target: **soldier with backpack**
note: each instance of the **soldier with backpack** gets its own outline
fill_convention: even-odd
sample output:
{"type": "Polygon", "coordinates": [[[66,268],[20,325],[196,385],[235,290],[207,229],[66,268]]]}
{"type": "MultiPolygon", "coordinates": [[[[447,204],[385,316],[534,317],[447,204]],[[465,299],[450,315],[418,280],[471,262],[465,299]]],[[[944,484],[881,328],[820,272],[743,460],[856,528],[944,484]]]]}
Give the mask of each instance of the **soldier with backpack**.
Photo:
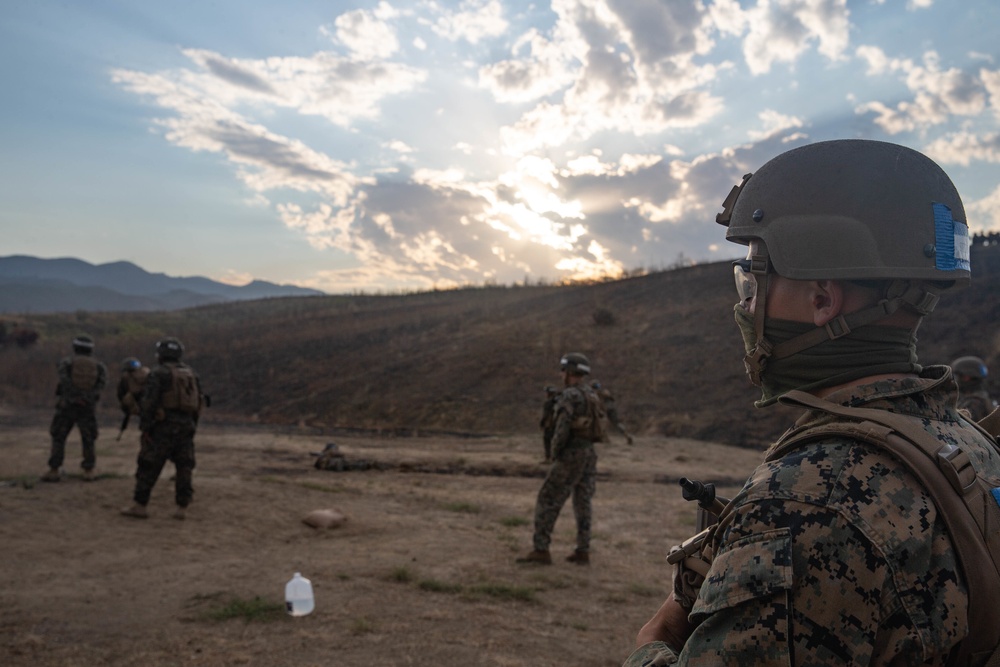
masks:
{"type": "Polygon", "coordinates": [[[95,480],[94,470],[96,463],[95,443],[98,436],[98,426],[96,416],[96,408],[101,392],[107,383],[107,370],[104,364],[93,356],[94,342],[90,336],[79,335],[72,342],[73,355],[62,359],[58,364],[57,407],[50,428],[51,448],[47,471],[40,479],[49,482],[58,482],[61,478],[60,470],[64,460],[66,440],[74,425],[78,428],[82,442],[83,458],[81,465],[85,482],[95,480]]]}
{"type": "Polygon", "coordinates": [[[715,510],[719,522],[673,550],[668,558],[676,567],[673,593],[639,632],[627,667],[675,664],[822,665],[1000,665],[996,603],[1000,596],[1000,450],[992,431],[974,423],[958,410],[956,386],[949,366],[920,366],[916,352],[916,329],[943,293],[970,283],[969,240],[963,203],[947,175],[925,155],[901,146],[868,140],[839,140],[806,145],[775,157],[733,189],[716,220],[727,227],[727,239],[749,247],[746,259],[733,263],[739,299],[734,315],[744,343],[747,375],[763,392],[758,408],[781,402],[805,410],[771,449],[734,499],[715,510]]]}
{"type": "Polygon", "coordinates": [[[150,373],[150,369],[134,357],[128,357],[122,363],[120,377],[116,392],[119,403],[123,413],[123,420],[117,437],[119,441],[127,426],[131,417],[139,415],[141,399],[146,380],[150,373]]]}
{"type": "Polygon", "coordinates": [[[199,378],[192,368],[180,361],[185,348],[177,338],[164,338],[156,343],[157,366],[150,372],[145,384],[140,402],[141,447],[137,460],[136,481],[132,505],[122,510],[123,515],[135,518],[147,518],[147,506],[153,488],[166,462],[173,461],[176,470],[175,491],[176,510],[173,517],[182,521],[193,494],[192,476],[195,465],[194,437],[204,400],[199,378]]]}
{"type": "Polygon", "coordinates": [[[551,564],[552,560],[549,550],[552,532],[561,509],[572,494],[577,528],[576,550],[566,560],[581,565],[589,564],[592,511],[592,499],[596,486],[596,468],[597,456],[593,443],[604,441],[606,437],[603,426],[605,416],[599,399],[585,379],[590,372],[590,361],[581,353],[571,353],[563,356],[560,365],[565,389],[557,397],[554,408],[555,422],[551,443],[553,463],[538,494],[534,518],[533,550],[516,562],[525,563],[551,564]]]}

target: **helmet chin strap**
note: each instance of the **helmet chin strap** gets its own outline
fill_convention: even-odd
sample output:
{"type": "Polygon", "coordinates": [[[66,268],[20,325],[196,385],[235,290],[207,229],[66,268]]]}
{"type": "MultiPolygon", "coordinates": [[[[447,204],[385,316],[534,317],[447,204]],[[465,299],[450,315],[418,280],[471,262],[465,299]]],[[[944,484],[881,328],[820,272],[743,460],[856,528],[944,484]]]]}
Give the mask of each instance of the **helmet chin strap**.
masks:
{"type": "Polygon", "coordinates": [[[768,284],[767,277],[771,272],[766,248],[761,244],[751,258],[751,272],[755,276],[757,287],[755,296],[754,325],[756,344],[753,350],[745,355],[744,362],[748,376],[755,386],[761,386],[761,376],[766,368],[768,359],[778,360],[790,357],[825,341],[840,338],[849,334],[854,330],[886,318],[905,305],[922,317],[932,312],[939,299],[940,290],[928,283],[897,280],[891,282],[882,299],[872,306],[851,313],[840,315],[824,325],[789,340],[774,345],[764,337],[764,331],[768,284]]]}

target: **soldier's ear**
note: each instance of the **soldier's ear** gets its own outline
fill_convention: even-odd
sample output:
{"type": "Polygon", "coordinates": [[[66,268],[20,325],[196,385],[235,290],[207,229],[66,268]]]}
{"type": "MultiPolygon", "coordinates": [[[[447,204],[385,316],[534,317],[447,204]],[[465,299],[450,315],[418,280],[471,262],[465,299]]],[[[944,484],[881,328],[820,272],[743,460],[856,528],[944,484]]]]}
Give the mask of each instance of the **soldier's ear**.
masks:
{"type": "Polygon", "coordinates": [[[814,324],[818,327],[822,327],[843,313],[845,300],[844,286],[841,282],[833,280],[810,281],[810,297],[814,324]]]}

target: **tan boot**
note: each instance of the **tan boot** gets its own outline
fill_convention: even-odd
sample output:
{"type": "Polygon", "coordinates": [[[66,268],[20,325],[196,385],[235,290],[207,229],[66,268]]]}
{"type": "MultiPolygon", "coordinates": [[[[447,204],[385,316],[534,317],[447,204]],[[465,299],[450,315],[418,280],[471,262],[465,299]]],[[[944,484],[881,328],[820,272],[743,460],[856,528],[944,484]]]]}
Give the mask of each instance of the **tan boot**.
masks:
{"type": "Polygon", "coordinates": [[[59,469],[55,468],[50,468],[46,473],[41,476],[40,480],[47,482],[59,482],[61,478],[59,469]]]}
{"type": "Polygon", "coordinates": [[[92,469],[84,469],[82,473],[82,477],[83,481],[87,481],[88,482],[96,480],[96,472],[92,469]]]}
{"type": "Polygon", "coordinates": [[[186,508],[178,505],[172,517],[176,520],[185,520],[185,514],[186,508]]]}
{"type": "Polygon", "coordinates": [[[580,565],[589,565],[589,551],[580,551],[578,550],[566,558],[566,561],[580,565]]]}
{"type": "Polygon", "coordinates": [[[130,506],[122,509],[120,512],[123,516],[145,519],[149,517],[145,506],[138,503],[134,503],[130,506]]]}
{"type": "Polygon", "coordinates": [[[548,565],[552,564],[552,559],[549,551],[533,550],[525,556],[516,559],[516,563],[530,563],[544,565],[548,565]]]}

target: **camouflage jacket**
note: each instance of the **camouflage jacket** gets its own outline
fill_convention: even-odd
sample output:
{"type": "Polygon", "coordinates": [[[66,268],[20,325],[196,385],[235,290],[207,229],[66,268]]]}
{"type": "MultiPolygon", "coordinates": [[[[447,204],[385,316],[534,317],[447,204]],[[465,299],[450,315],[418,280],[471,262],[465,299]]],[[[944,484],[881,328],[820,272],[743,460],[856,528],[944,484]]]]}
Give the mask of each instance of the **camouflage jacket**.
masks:
{"type": "Polygon", "coordinates": [[[107,370],[105,365],[95,359],[97,377],[94,386],[90,389],[82,389],[75,386],[72,377],[72,371],[74,359],[78,358],[78,354],[61,359],[58,365],[58,385],[55,393],[61,398],[61,402],[78,406],[95,407],[99,400],[101,393],[107,382],[107,370]]]}
{"type": "Polygon", "coordinates": [[[594,414],[598,400],[592,388],[584,383],[565,388],[555,402],[555,425],[552,440],[552,450],[554,458],[558,459],[561,452],[566,449],[587,447],[602,439],[594,431],[601,428],[598,415],[594,414]]]}
{"type": "MultiPolygon", "coordinates": [[[[835,437],[806,445],[757,468],[733,502],[735,520],[715,539],[715,558],[689,617],[697,626],[680,653],[661,641],[640,646],[624,664],[629,667],[660,665],[944,665],[952,648],[968,634],[968,598],[951,542],[936,509],[922,485],[887,454],[847,438],[835,437]]],[[[975,468],[1000,486],[1000,457],[957,412],[955,387],[947,367],[928,367],[920,378],[881,381],[837,392],[826,399],[847,406],[875,408],[910,415],[944,443],[954,443],[969,454],[975,468]]],[[[811,414],[817,423],[836,421],[837,416],[811,414]]]]}

